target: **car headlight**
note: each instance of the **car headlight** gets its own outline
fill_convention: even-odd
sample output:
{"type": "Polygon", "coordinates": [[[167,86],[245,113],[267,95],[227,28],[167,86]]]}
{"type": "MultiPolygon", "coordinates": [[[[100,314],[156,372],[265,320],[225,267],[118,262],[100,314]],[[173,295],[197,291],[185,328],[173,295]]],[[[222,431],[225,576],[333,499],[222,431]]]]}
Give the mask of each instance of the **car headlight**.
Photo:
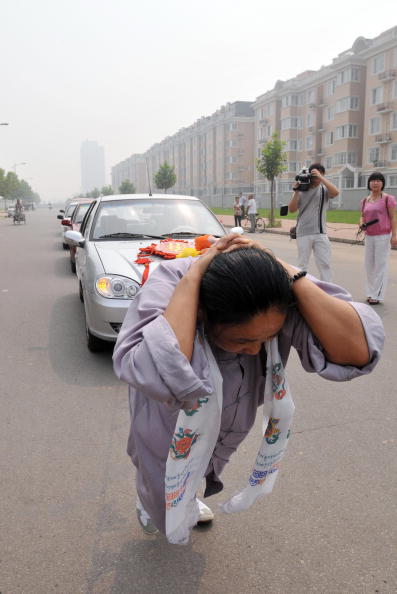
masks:
{"type": "Polygon", "coordinates": [[[106,275],[98,278],[96,282],[96,290],[102,297],[117,299],[133,299],[135,296],[139,288],[139,284],[131,279],[125,277],[114,275],[106,275]]]}

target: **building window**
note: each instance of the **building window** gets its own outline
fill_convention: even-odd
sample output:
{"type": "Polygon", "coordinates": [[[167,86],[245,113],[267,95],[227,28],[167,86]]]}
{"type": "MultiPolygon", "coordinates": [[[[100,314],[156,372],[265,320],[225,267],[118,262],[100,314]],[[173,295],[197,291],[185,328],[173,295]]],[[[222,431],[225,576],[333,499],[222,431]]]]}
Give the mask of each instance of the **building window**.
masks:
{"type": "Polygon", "coordinates": [[[306,137],[306,150],[311,150],[313,147],[313,137],[314,136],[310,135],[306,137]]]}
{"type": "Polygon", "coordinates": [[[308,91],[307,96],[307,103],[310,104],[314,104],[316,101],[316,92],[313,88],[312,90],[308,91]]]}
{"type": "Polygon", "coordinates": [[[371,163],[379,161],[379,147],[372,147],[370,148],[369,149],[369,156],[368,161],[371,163]]]}
{"type": "Polygon", "coordinates": [[[397,81],[395,81],[393,85],[393,98],[397,98],[397,81]]]}
{"type": "Polygon", "coordinates": [[[385,55],[383,54],[379,54],[373,58],[373,74],[377,74],[384,71],[385,69],[385,55]]]}
{"type": "Polygon", "coordinates": [[[313,125],[314,118],[313,117],[313,112],[308,112],[307,117],[307,127],[312,127],[313,125]]]}
{"type": "Polygon", "coordinates": [[[394,112],[391,117],[391,129],[396,130],[397,128],[397,112],[394,112]]]}
{"type": "Polygon", "coordinates": [[[297,162],[288,162],[288,171],[291,172],[296,173],[298,171],[297,166],[298,166],[297,162]]]}
{"type": "Polygon", "coordinates": [[[336,78],[334,78],[332,79],[326,83],[325,88],[325,96],[330,96],[334,94],[336,87],[336,78]]]}
{"type": "Polygon", "coordinates": [[[396,187],[397,185],[397,175],[390,175],[388,179],[388,186],[396,187]]]}
{"type": "Polygon", "coordinates": [[[334,156],[334,161],[335,165],[341,165],[349,163],[350,164],[354,165],[356,162],[356,153],[352,152],[339,152],[341,153],[336,153],[334,156]]]}
{"type": "Polygon", "coordinates": [[[286,150],[289,151],[301,151],[302,149],[302,141],[297,139],[289,139],[291,140],[287,141],[286,150]]]}
{"type": "Polygon", "coordinates": [[[326,132],[324,142],[325,146],[329,146],[333,145],[334,140],[333,137],[333,132],[326,132]]]}
{"type": "Polygon", "coordinates": [[[302,117],[288,117],[290,118],[285,118],[281,120],[281,130],[294,129],[298,129],[302,128],[302,117]]]}
{"type": "Polygon", "coordinates": [[[265,105],[260,109],[260,118],[262,119],[270,116],[273,115],[273,105],[274,104],[270,103],[265,105]]]}
{"type": "Polygon", "coordinates": [[[332,106],[327,108],[327,120],[330,121],[334,119],[334,107],[332,106]]]}
{"type": "Polygon", "coordinates": [[[335,134],[336,139],[353,138],[357,138],[358,134],[358,126],[354,124],[345,124],[345,125],[337,127],[336,130],[336,136],[335,134]]]}
{"type": "Polygon", "coordinates": [[[230,125],[230,131],[238,129],[237,128],[237,122],[231,122],[230,125]]]}
{"type": "Polygon", "coordinates": [[[345,188],[353,188],[354,186],[354,177],[352,176],[348,176],[350,177],[344,177],[342,180],[342,187],[345,188]]]}
{"type": "Polygon", "coordinates": [[[304,96],[302,92],[298,94],[292,94],[286,95],[282,97],[282,107],[299,106],[303,105],[304,96]]]}
{"type": "Polygon", "coordinates": [[[332,156],[327,156],[325,160],[325,168],[328,169],[332,168],[333,164],[333,160],[332,156]]]}
{"type": "Polygon", "coordinates": [[[340,85],[345,84],[351,82],[359,82],[360,78],[360,72],[359,68],[353,67],[346,69],[337,73],[336,85],[340,85]]]}
{"type": "Polygon", "coordinates": [[[380,132],[380,117],[374,117],[370,119],[370,127],[369,125],[370,130],[369,133],[372,134],[376,134],[380,132]]]}
{"type": "Polygon", "coordinates": [[[397,161],[397,144],[392,144],[391,146],[390,153],[390,157],[392,161],[397,161]]]}
{"type": "Polygon", "coordinates": [[[341,113],[348,110],[358,110],[359,106],[359,97],[357,96],[349,96],[342,98],[336,102],[335,107],[335,112],[337,113],[341,113]]]}
{"type": "Polygon", "coordinates": [[[372,105],[376,105],[382,103],[383,101],[383,86],[381,87],[377,87],[372,89],[371,92],[371,99],[372,105]]]}

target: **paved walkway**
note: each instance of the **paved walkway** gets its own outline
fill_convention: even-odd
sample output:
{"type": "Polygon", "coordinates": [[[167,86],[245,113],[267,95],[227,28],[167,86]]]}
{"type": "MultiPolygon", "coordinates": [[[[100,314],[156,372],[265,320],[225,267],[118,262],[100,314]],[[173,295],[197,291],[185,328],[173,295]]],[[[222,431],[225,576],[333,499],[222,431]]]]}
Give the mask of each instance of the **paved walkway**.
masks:
{"type": "MultiPolygon", "coordinates": [[[[347,243],[356,243],[356,236],[358,229],[358,225],[341,223],[327,223],[327,232],[330,240],[347,243]]],[[[266,232],[289,235],[289,229],[296,224],[296,220],[283,219],[279,219],[281,223],[281,227],[273,228],[266,228],[266,232]]],[[[234,227],[234,217],[231,215],[218,215],[218,218],[225,227],[234,227]]]]}

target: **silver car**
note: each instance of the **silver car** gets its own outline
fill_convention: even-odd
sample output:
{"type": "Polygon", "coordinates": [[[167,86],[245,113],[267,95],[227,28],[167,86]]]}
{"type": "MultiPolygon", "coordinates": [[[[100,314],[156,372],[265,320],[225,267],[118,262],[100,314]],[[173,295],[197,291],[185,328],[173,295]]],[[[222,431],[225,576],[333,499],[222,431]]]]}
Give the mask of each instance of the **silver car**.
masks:
{"type": "MultiPolygon", "coordinates": [[[[114,343],[130,303],[141,286],[144,265],[135,264],[140,248],[148,246],[156,240],[167,238],[190,239],[205,234],[220,236],[225,234],[224,228],[207,206],[194,196],[166,195],[129,194],[100,197],[90,205],[79,231],[66,231],[65,238],[69,244],[77,247],[76,260],[76,270],[79,286],[80,299],[84,303],[87,345],[90,350],[95,352],[103,349],[106,342],[114,343]]],[[[150,263],[150,272],[154,271],[161,259],[150,263]]]]}
{"type": "Polygon", "coordinates": [[[68,203],[65,207],[65,209],[59,210],[60,214],[57,215],[57,219],[61,220],[61,236],[62,246],[64,250],[69,249],[69,245],[66,243],[65,236],[66,232],[71,229],[70,220],[76,207],[78,203],[77,201],[73,201],[68,203]]]}

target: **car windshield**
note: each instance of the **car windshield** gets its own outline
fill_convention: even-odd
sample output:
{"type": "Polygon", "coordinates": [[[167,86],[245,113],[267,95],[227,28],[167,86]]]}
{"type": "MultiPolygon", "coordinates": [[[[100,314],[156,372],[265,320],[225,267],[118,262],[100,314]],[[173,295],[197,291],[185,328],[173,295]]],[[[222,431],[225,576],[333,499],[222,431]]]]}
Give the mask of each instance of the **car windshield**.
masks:
{"type": "Polygon", "coordinates": [[[224,235],[224,230],[214,215],[198,200],[147,198],[143,199],[112,201],[104,201],[99,204],[90,238],[94,240],[103,239],[128,239],[128,235],[137,237],[152,236],[165,237],[174,235],[182,237],[209,234],[220,236],[224,235]]]}
{"type": "Polygon", "coordinates": [[[76,216],[75,214],[73,222],[80,225],[90,205],[90,203],[86,203],[88,204],[80,204],[77,209],[76,216]]]}
{"type": "Polygon", "coordinates": [[[68,218],[72,216],[73,213],[76,206],[76,203],[72,204],[70,204],[66,209],[64,214],[64,218],[68,218]]]}

